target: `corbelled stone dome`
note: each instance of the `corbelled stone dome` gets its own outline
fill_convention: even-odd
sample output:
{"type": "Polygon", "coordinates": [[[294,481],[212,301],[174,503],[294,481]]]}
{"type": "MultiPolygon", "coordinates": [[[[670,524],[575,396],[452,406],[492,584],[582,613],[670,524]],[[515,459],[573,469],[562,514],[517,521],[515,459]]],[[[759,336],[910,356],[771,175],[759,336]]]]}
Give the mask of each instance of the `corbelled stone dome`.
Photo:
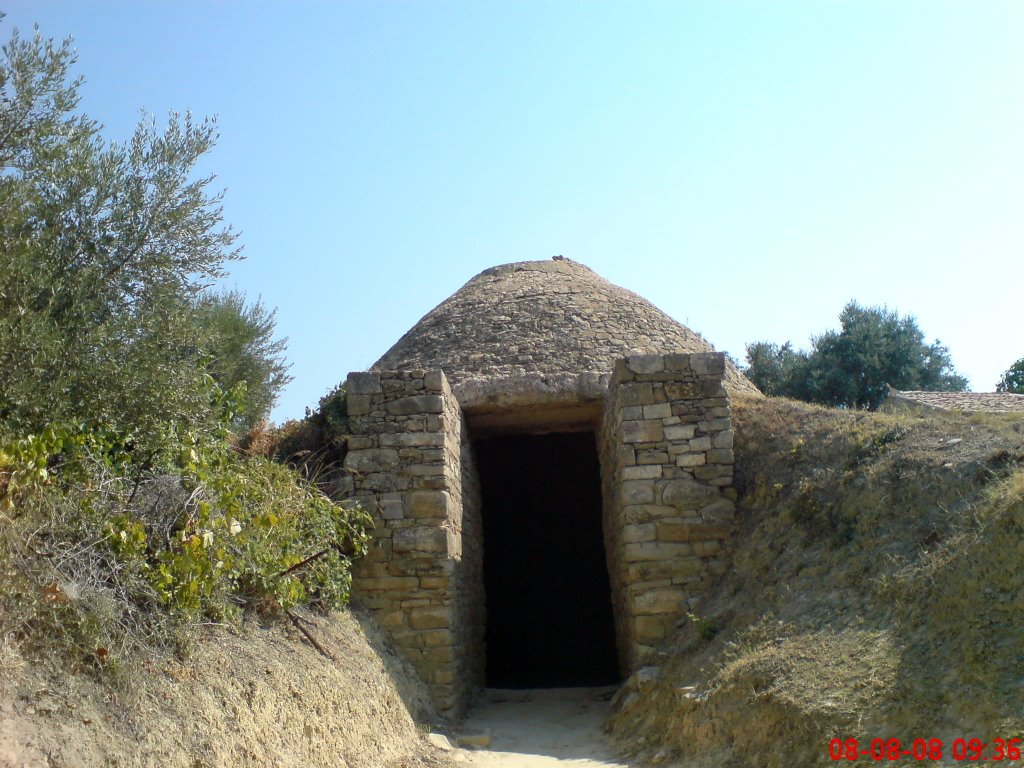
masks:
{"type": "MultiPolygon", "coordinates": [[[[371,367],[375,370],[442,369],[457,392],[461,385],[523,378],[544,382],[553,377],[610,374],[616,360],[631,354],[697,353],[715,351],[712,345],[698,334],[683,326],[637,294],[608,282],[586,266],[558,256],[551,261],[526,261],[497,266],[483,271],[420,320],[371,367]]],[[[756,388],[727,359],[725,385],[732,392],[757,392],[756,388]]]]}

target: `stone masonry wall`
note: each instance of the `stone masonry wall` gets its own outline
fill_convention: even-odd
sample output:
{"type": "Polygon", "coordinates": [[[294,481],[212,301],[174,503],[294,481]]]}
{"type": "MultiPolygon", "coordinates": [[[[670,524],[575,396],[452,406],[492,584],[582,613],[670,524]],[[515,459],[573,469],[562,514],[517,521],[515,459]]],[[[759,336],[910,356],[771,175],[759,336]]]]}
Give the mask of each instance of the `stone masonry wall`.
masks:
{"type": "Polygon", "coordinates": [[[650,661],[660,640],[670,634],[687,611],[694,610],[710,579],[725,572],[724,541],[730,535],[735,510],[733,482],[733,438],[729,402],[723,383],[725,360],[721,353],[634,355],[617,363],[609,387],[602,426],[601,453],[604,502],[604,525],[620,656],[627,673],[650,661]]]}
{"type": "Polygon", "coordinates": [[[355,567],[353,590],[356,599],[370,609],[395,646],[410,659],[442,713],[458,715],[482,680],[484,611],[480,538],[480,493],[464,418],[442,371],[418,371],[351,373],[346,384],[351,437],[344,467],[352,476],[352,496],[375,515],[376,525],[370,553],[355,567]]]}

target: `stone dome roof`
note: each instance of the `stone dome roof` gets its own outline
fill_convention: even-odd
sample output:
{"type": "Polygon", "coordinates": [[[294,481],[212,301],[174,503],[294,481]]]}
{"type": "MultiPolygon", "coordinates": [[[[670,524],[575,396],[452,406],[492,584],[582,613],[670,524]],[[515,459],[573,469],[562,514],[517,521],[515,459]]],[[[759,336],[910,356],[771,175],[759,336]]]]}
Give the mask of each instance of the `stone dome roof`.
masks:
{"type": "MultiPolygon", "coordinates": [[[[553,376],[611,373],[615,361],[630,354],[647,354],[713,352],[713,346],[698,334],[683,326],[637,294],[608,282],[586,266],[562,257],[547,261],[527,261],[496,266],[482,272],[420,320],[371,367],[375,370],[442,369],[458,393],[459,385],[482,380],[525,378],[544,381],[553,376]]],[[[731,391],[758,391],[727,359],[725,385],[731,391]]]]}

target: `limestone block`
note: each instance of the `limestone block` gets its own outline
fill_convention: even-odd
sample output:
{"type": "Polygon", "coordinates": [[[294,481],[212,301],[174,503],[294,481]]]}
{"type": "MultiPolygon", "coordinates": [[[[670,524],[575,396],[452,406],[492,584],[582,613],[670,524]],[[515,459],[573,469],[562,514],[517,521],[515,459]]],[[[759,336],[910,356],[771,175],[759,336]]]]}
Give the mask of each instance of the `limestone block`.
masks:
{"type": "Polygon", "coordinates": [[[644,466],[628,466],[623,468],[622,473],[623,480],[646,479],[657,479],[662,477],[662,468],[660,465],[652,464],[644,466]]]}
{"type": "Polygon", "coordinates": [[[701,397],[706,398],[718,398],[726,396],[726,391],[723,384],[720,380],[715,380],[711,381],[704,381],[701,385],[701,397]]]}
{"type": "Polygon", "coordinates": [[[374,614],[374,619],[379,626],[387,628],[404,626],[406,617],[406,612],[399,610],[393,610],[389,611],[379,611],[374,614]]]}
{"type": "Polygon", "coordinates": [[[442,664],[456,661],[457,657],[456,648],[449,646],[441,646],[443,647],[429,648],[422,650],[422,655],[425,661],[434,664],[442,664]]]}
{"type": "Polygon", "coordinates": [[[448,541],[446,529],[436,526],[420,526],[395,530],[392,537],[392,545],[394,553],[418,552],[435,553],[446,555],[448,550],[448,541]]]}
{"type": "Polygon", "coordinates": [[[706,454],[702,453],[684,453],[676,456],[675,465],[680,468],[701,466],[705,464],[707,460],[706,454]]]}
{"type": "Polygon", "coordinates": [[[703,389],[697,382],[687,381],[679,382],[667,382],[665,385],[665,392],[669,400],[673,401],[697,399],[703,397],[703,389]]]}
{"type": "Polygon", "coordinates": [[[692,470],[696,479],[704,481],[709,485],[714,485],[713,480],[718,476],[727,474],[731,475],[732,470],[731,466],[715,465],[696,467],[692,470]]]}
{"type": "Polygon", "coordinates": [[[398,452],[392,448],[372,448],[360,450],[352,450],[345,456],[344,465],[345,469],[361,472],[368,472],[387,471],[395,468],[398,464],[398,452]]]}
{"type": "Polygon", "coordinates": [[[667,519],[665,520],[659,520],[656,524],[656,537],[658,541],[675,542],[682,542],[689,541],[695,527],[699,527],[691,523],[686,523],[678,519],[667,519]]]}
{"type": "Polygon", "coordinates": [[[635,639],[640,641],[655,642],[665,637],[666,628],[664,622],[660,619],[654,616],[638,616],[633,620],[634,634],[635,639]]]}
{"type": "Polygon", "coordinates": [[[409,614],[409,626],[418,630],[435,629],[449,627],[453,625],[453,619],[451,607],[426,607],[413,609],[409,614]]]}
{"type": "Polygon", "coordinates": [[[732,500],[725,498],[719,498],[712,503],[705,506],[700,509],[701,518],[705,521],[710,522],[732,522],[735,512],[735,504],[732,500]]]}
{"type": "Polygon", "coordinates": [[[709,376],[724,377],[725,367],[724,353],[716,352],[710,353],[695,353],[690,356],[690,365],[695,374],[702,377],[709,376]]]}
{"type": "Polygon", "coordinates": [[[420,585],[422,589],[443,589],[449,586],[450,578],[443,576],[420,576],[420,585]]]}
{"type": "Polygon", "coordinates": [[[416,477],[421,477],[443,475],[445,472],[445,466],[441,464],[428,463],[430,464],[413,464],[401,467],[399,471],[404,475],[416,477]]]}
{"type": "Polygon", "coordinates": [[[629,524],[624,526],[622,530],[622,541],[629,543],[638,542],[649,542],[655,540],[657,530],[655,523],[643,523],[641,524],[629,524]]]}
{"type": "Polygon", "coordinates": [[[664,464],[669,462],[669,455],[666,451],[652,450],[645,450],[643,451],[638,451],[636,455],[637,460],[637,464],[642,465],[664,464]]]}
{"type": "Polygon", "coordinates": [[[722,545],[719,540],[709,539],[710,540],[695,542],[693,544],[694,551],[699,557],[706,558],[721,553],[722,545]]]}
{"type": "Polygon", "coordinates": [[[627,356],[627,364],[629,369],[635,373],[644,374],[649,374],[659,372],[665,370],[665,362],[663,356],[659,355],[641,355],[637,354],[627,356]]]}
{"type": "Polygon", "coordinates": [[[664,426],[664,435],[665,439],[673,441],[691,440],[696,434],[696,426],[692,424],[681,425],[664,426]]]}
{"type": "Polygon", "coordinates": [[[622,466],[628,466],[636,464],[635,454],[634,449],[630,446],[620,446],[617,450],[618,463],[622,466]]]}
{"type": "Polygon", "coordinates": [[[688,447],[691,452],[701,452],[710,450],[712,447],[712,443],[711,438],[707,436],[696,437],[688,441],[688,447]]]}
{"type": "Polygon", "coordinates": [[[449,629],[433,629],[418,632],[415,637],[416,643],[419,647],[428,648],[451,646],[455,644],[455,638],[453,632],[449,629]]]}
{"type": "Polygon", "coordinates": [[[623,560],[628,563],[656,560],[668,560],[676,558],[691,556],[694,552],[693,547],[688,543],[682,542],[676,543],[656,542],[648,542],[625,544],[623,548],[623,560]]]}
{"type": "Polygon", "coordinates": [[[690,541],[724,540],[729,538],[733,527],[731,523],[702,523],[693,527],[690,541]]]}
{"type": "Polygon", "coordinates": [[[630,584],[662,580],[673,580],[682,578],[699,576],[705,567],[702,560],[692,554],[672,560],[644,561],[630,564],[626,570],[630,584]]]}
{"type": "Polygon", "coordinates": [[[734,464],[734,453],[732,449],[723,449],[712,449],[707,452],[707,459],[708,463],[721,464],[734,464]]]}
{"type": "Polygon", "coordinates": [[[644,406],[638,406],[627,406],[620,409],[620,416],[622,420],[642,420],[644,417],[644,406]]]}
{"type": "Polygon", "coordinates": [[[381,374],[377,372],[354,372],[349,374],[346,386],[346,391],[349,398],[353,395],[371,395],[381,393],[381,374]]]}
{"type": "Polygon", "coordinates": [[[719,494],[716,488],[688,479],[675,479],[667,482],[662,490],[661,501],[664,505],[672,506],[681,509],[701,509],[719,498],[719,494]]]}
{"type": "Polygon", "coordinates": [[[651,480],[627,480],[620,483],[620,488],[619,497],[623,505],[652,504],[655,499],[655,483],[651,480]]]}
{"type": "Polygon", "coordinates": [[[445,376],[441,370],[433,370],[425,373],[423,381],[425,389],[434,392],[442,393],[445,388],[445,376]]]}
{"type": "Polygon", "coordinates": [[[654,404],[654,400],[652,383],[631,382],[620,384],[618,390],[619,404],[622,406],[654,404]]]}
{"type": "Polygon", "coordinates": [[[379,501],[381,516],[384,520],[400,520],[404,518],[404,507],[401,494],[395,493],[381,494],[379,501]]]}
{"type": "Polygon", "coordinates": [[[386,591],[403,590],[413,590],[417,588],[419,584],[418,578],[413,576],[407,577],[383,575],[385,576],[367,578],[362,581],[361,588],[368,590],[382,590],[386,591]]]}
{"type": "Polygon", "coordinates": [[[652,589],[638,596],[633,602],[634,612],[638,615],[663,614],[671,614],[680,612],[688,595],[683,589],[675,588],[652,589]]]}
{"type": "Polygon", "coordinates": [[[666,370],[678,373],[691,373],[690,360],[690,354],[669,354],[664,356],[664,365],[666,370]]]}
{"type": "Polygon", "coordinates": [[[394,415],[439,414],[444,412],[444,398],[439,395],[411,395],[387,403],[386,408],[388,413],[394,415]]]}
{"type": "Polygon", "coordinates": [[[374,438],[367,436],[362,436],[354,435],[347,438],[347,448],[350,450],[358,450],[372,448],[376,447],[374,438]]]}
{"type": "Polygon", "coordinates": [[[445,434],[442,432],[402,432],[393,434],[382,435],[380,439],[382,446],[407,447],[435,447],[444,446],[445,442],[445,434]]]}
{"type": "Polygon", "coordinates": [[[648,420],[642,421],[624,421],[622,425],[622,441],[625,443],[634,443],[657,442],[663,440],[663,428],[660,421],[648,420]]]}
{"type": "Polygon", "coordinates": [[[424,680],[428,683],[449,685],[455,682],[457,674],[453,664],[443,664],[431,669],[427,670],[424,676],[424,680]]]}
{"type": "Polygon", "coordinates": [[[641,522],[646,522],[668,516],[674,516],[678,514],[678,510],[672,507],[659,506],[651,504],[641,504],[639,505],[629,505],[621,507],[620,516],[623,523],[627,524],[641,522]]]}
{"type": "Polygon", "coordinates": [[[370,413],[372,409],[371,395],[361,395],[349,394],[346,398],[346,404],[348,415],[351,417],[364,416],[370,413]]]}
{"type": "Polygon", "coordinates": [[[735,432],[731,429],[725,429],[712,437],[713,447],[717,449],[733,448],[735,432]]]}
{"type": "Polygon", "coordinates": [[[672,418],[671,406],[667,403],[642,406],[643,419],[657,419],[672,418]]]}
{"type": "Polygon", "coordinates": [[[444,491],[421,490],[411,492],[408,496],[408,511],[410,516],[416,518],[437,518],[444,519],[448,517],[452,505],[450,495],[444,491]]]}

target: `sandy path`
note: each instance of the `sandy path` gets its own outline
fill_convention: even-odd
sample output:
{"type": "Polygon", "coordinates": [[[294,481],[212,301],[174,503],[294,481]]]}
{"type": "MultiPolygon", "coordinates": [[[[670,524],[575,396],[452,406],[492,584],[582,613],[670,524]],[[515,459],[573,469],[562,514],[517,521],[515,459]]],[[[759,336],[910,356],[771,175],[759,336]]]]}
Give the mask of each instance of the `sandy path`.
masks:
{"type": "Polygon", "coordinates": [[[600,728],[608,712],[608,701],[613,689],[559,689],[528,691],[487,691],[487,699],[466,719],[464,731],[486,730],[493,739],[487,750],[458,750],[459,764],[478,768],[564,768],[571,766],[582,768],[628,768],[628,764],[616,760],[614,752],[600,728]]]}

